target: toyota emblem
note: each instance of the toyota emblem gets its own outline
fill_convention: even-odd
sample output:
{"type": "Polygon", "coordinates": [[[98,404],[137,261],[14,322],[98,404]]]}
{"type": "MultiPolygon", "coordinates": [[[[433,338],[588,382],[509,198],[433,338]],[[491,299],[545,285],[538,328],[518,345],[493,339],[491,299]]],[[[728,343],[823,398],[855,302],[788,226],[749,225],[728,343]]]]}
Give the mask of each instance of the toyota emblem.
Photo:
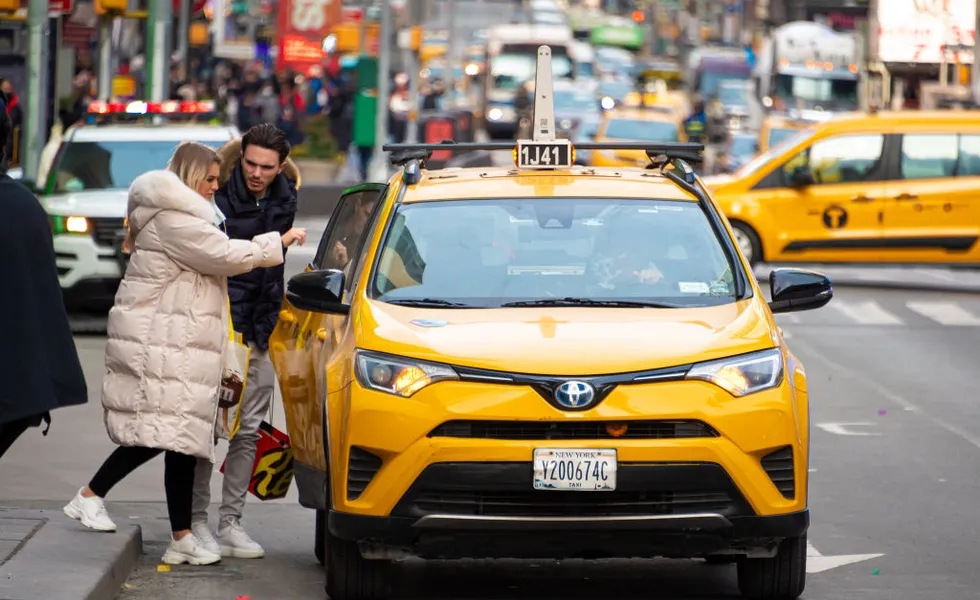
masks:
{"type": "Polygon", "coordinates": [[[588,383],[581,381],[568,381],[561,384],[555,389],[554,396],[555,400],[560,406],[571,409],[578,409],[585,408],[592,404],[595,397],[595,389],[588,383]]]}

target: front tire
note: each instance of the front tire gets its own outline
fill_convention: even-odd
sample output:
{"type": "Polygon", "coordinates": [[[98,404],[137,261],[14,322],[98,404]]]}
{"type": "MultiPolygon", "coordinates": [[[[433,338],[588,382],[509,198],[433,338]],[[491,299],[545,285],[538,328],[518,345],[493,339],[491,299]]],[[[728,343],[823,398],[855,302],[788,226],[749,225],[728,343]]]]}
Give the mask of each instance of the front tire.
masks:
{"type": "Polygon", "coordinates": [[[324,549],[326,578],[325,591],[330,600],[379,600],[387,596],[390,588],[391,562],[384,560],[368,560],[363,558],[356,543],[337,538],[330,533],[329,528],[325,526],[323,536],[325,545],[324,549]]]}
{"type": "Polygon", "coordinates": [[[769,558],[747,558],[738,562],[737,572],[739,590],[743,597],[755,600],[794,600],[802,594],[805,588],[807,549],[807,537],[805,533],[801,536],[785,539],[779,544],[776,556],[769,558]]]}
{"type": "Polygon", "coordinates": [[[325,549],[326,547],[325,536],[327,528],[327,511],[323,510],[316,510],[315,537],[314,552],[317,560],[321,565],[325,565],[325,549]]]}

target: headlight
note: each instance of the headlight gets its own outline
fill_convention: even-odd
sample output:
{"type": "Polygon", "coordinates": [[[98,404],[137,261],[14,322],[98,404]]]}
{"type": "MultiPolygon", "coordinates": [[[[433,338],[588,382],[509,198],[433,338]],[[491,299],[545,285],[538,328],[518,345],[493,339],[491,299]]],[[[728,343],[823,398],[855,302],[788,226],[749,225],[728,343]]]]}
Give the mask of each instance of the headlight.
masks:
{"type": "Polygon", "coordinates": [[[362,387],[408,398],[425,387],[439,381],[459,379],[453,369],[447,366],[366,351],[358,350],[355,355],[356,377],[362,387]]]}
{"type": "Polygon", "coordinates": [[[82,234],[90,232],[89,223],[85,217],[71,216],[50,216],[51,223],[53,234],[68,233],[74,233],[82,234]]]}
{"type": "Polygon", "coordinates": [[[694,365],[685,377],[690,380],[703,380],[714,384],[724,389],[734,396],[740,397],[775,387],[781,383],[783,374],[783,357],[779,348],[702,363],[694,365]]]}
{"type": "Polygon", "coordinates": [[[503,117],[503,111],[498,108],[491,108],[487,114],[488,120],[495,122],[501,120],[503,117]]]}
{"type": "Polygon", "coordinates": [[[601,105],[603,109],[607,110],[611,110],[615,105],[615,100],[608,96],[606,96],[601,99],[601,105]]]}

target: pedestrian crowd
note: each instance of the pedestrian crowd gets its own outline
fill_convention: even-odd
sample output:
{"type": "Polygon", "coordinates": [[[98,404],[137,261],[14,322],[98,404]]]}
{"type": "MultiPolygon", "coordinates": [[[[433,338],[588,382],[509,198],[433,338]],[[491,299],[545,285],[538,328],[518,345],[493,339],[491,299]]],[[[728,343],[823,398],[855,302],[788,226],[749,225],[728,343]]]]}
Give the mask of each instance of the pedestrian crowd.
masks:
{"type": "MultiPolygon", "coordinates": [[[[164,489],[173,535],[162,561],[168,564],[212,565],[223,557],[260,558],[265,551],[243,527],[243,511],[254,467],[260,425],[271,409],[275,375],[269,355],[269,337],[276,324],[284,292],[284,260],[288,247],[306,242],[306,229],[293,227],[298,201],[299,173],[291,159],[290,133],[271,123],[257,123],[240,138],[217,150],[189,141],[178,146],[168,164],[140,175],[130,187],[126,218],[128,263],[109,315],[101,395],[107,434],[117,446],[65,506],[64,513],[92,530],[117,531],[104,502],[109,492],[126,476],[161,453],[165,455],[164,489]],[[250,350],[238,429],[229,442],[216,529],[209,527],[210,488],[215,466],[216,426],[224,361],[231,334],[239,334],[250,350]]],[[[0,321],[0,340],[22,340],[15,350],[9,343],[0,365],[0,458],[24,432],[43,425],[46,436],[56,409],[88,403],[88,390],[62,298],[49,220],[41,204],[28,189],[5,174],[0,176],[0,189],[7,217],[0,221],[0,241],[5,289],[18,291],[0,295],[0,311],[17,317],[0,321]]],[[[5,152],[14,129],[8,110],[9,97],[0,91],[0,151],[5,152]]]]}

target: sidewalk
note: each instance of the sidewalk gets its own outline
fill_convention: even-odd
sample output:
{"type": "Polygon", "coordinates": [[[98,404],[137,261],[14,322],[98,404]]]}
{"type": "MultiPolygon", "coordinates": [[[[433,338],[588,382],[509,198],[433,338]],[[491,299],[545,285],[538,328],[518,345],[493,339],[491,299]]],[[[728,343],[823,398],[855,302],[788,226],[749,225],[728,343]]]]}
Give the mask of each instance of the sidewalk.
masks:
{"type": "Polygon", "coordinates": [[[842,287],[858,287],[933,291],[959,293],[980,293],[980,269],[960,269],[921,267],[879,266],[796,265],[769,264],[756,266],[755,273],[760,282],[767,284],[771,270],[782,267],[802,268],[819,272],[828,276],[834,285],[842,287]]]}
{"type": "Polygon", "coordinates": [[[142,553],[142,533],[140,526],[120,523],[118,533],[110,534],[91,531],[65,516],[62,511],[0,508],[0,598],[7,600],[112,600],[116,597],[142,553]]]}

